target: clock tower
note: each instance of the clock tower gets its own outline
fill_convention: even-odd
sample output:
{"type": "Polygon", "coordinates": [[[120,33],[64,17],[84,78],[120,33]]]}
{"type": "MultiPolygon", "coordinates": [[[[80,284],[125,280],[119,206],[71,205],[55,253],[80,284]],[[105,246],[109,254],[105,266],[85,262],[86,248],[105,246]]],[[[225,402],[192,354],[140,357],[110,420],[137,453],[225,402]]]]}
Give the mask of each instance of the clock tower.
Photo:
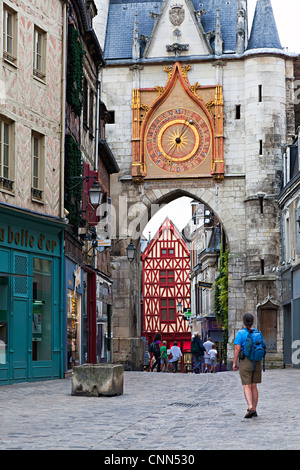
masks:
{"type": "MultiPolygon", "coordinates": [[[[146,224],[161,206],[186,195],[215,215],[224,244],[228,250],[228,368],[232,362],[236,331],[242,327],[243,314],[249,311],[254,315],[256,327],[264,330],[265,335],[277,339],[269,343],[268,360],[274,365],[283,365],[283,308],[280,297],[281,283],[277,268],[281,266],[280,214],[277,199],[281,187],[282,163],[282,148],[289,143],[295,130],[293,108],[294,62],[298,56],[282,47],[275,22],[271,0],[257,0],[254,17],[249,28],[247,0],[99,0],[95,0],[101,22],[99,36],[107,66],[101,70],[101,93],[113,120],[106,127],[106,138],[117,160],[120,172],[111,179],[112,206],[114,211],[112,242],[113,286],[113,360],[133,369],[141,367],[142,342],[141,247],[142,234],[146,224]],[[136,249],[136,259],[129,263],[125,252],[132,239],[136,249]]],[[[214,314],[213,301],[207,308],[199,301],[192,304],[192,316],[201,328],[200,319],[214,314]]],[[[209,263],[203,263],[196,253],[192,253],[202,276],[209,263]]],[[[215,278],[217,262],[209,274],[215,278]]],[[[191,286],[196,294],[199,285],[191,286]]],[[[206,240],[209,232],[204,226],[206,240]]]]}
{"type": "Polygon", "coordinates": [[[212,177],[217,180],[221,180],[224,176],[223,139],[223,107],[222,86],[200,86],[197,82],[191,85],[188,79],[188,72],[192,66],[175,62],[173,66],[165,66],[164,71],[169,75],[164,87],[155,87],[146,90],[140,89],[133,91],[132,109],[133,109],[133,133],[134,151],[132,167],[133,181],[144,179],[189,178],[212,177]],[[138,121],[138,126],[134,125],[138,121]]]}

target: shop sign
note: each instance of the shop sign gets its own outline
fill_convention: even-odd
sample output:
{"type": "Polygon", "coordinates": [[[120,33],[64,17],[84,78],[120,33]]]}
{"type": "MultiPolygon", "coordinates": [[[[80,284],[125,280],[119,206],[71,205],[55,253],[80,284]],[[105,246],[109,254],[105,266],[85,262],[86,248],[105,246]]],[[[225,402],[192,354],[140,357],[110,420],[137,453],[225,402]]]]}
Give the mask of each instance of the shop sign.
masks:
{"type": "Polygon", "coordinates": [[[111,247],[111,240],[109,239],[98,239],[96,240],[97,244],[96,247],[111,247]]]}
{"type": "Polygon", "coordinates": [[[16,247],[38,250],[46,252],[52,254],[55,252],[58,245],[57,241],[54,239],[49,237],[44,233],[33,232],[27,229],[21,229],[17,230],[9,225],[8,224],[7,228],[0,227],[0,243],[2,243],[16,247]]]}
{"type": "Polygon", "coordinates": [[[213,285],[213,283],[201,281],[198,281],[198,287],[206,288],[208,289],[212,289],[213,285]]]}
{"type": "Polygon", "coordinates": [[[81,267],[79,266],[74,272],[74,296],[76,291],[76,290],[81,284],[81,267]]]}

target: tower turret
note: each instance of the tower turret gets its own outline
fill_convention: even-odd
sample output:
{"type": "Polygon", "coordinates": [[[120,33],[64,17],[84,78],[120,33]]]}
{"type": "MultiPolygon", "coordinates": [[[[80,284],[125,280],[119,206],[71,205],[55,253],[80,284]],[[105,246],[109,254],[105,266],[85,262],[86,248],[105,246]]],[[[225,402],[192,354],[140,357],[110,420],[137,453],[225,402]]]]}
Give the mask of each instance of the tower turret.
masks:
{"type": "Polygon", "coordinates": [[[252,25],[251,32],[248,44],[247,50],[254,49],[282,49],[272,7],[271,0],[257,0],[257,2],[252,25]]]}

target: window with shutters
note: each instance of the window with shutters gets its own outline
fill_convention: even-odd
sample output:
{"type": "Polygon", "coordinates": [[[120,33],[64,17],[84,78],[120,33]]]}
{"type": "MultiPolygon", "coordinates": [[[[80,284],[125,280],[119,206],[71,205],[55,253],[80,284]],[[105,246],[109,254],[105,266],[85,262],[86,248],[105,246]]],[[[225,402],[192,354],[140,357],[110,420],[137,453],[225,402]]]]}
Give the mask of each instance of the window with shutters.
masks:
{"type": "Polygon", "coordinates": [[[98,181],[98,172],[91,170],[88,163],[84,162],[83,165],[83,177],[88,177],[83,181],[82,202],[82,218],[88,222],[88,224],[94,226],[98,224],[99,220],[97,214],[97,212],[90,203],[89,199],[89,195],[88,191],[93,184],[96,178],[98,181]]]}

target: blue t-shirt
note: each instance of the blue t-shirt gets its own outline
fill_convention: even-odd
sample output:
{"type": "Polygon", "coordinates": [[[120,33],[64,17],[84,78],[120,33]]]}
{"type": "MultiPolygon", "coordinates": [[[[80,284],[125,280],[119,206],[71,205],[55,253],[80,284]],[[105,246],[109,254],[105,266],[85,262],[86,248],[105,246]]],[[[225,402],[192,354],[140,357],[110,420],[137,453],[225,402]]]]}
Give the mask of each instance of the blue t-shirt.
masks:
{"type": "MultiPolygon", "coordinates": [[[[238,331],[235,338],[234,343],[236,345],[240,345],[242,350],[244,347],[245,343],[248,336],[249,332],[247,328],[243,328],[243,329],[238,331]]],[[[256,332],[259,331],[254,328],[252,328],[252,331],[256,332]]]]}

